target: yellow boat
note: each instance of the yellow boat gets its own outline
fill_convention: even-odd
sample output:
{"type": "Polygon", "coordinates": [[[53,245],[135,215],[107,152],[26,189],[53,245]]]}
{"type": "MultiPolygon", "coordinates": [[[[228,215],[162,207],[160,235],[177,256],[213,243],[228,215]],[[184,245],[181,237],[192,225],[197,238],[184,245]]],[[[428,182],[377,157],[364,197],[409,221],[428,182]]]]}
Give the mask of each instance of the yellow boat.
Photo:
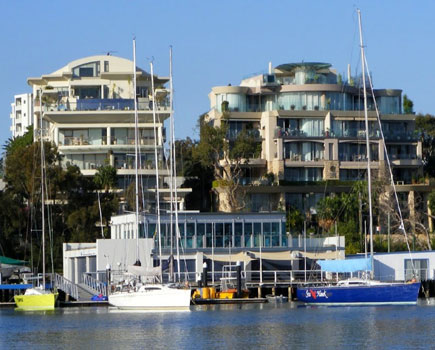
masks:
{"type": "Polygon", "coordinates": [[[54,310],[56,300],[58,296],[57,292],[54,293],[48,290],[44,290],[39,288],[31,288],[26,290],[26,293],[23,295],[18,295],[13,297],[17,306],[16,310],[29,311],[54,310]]]}

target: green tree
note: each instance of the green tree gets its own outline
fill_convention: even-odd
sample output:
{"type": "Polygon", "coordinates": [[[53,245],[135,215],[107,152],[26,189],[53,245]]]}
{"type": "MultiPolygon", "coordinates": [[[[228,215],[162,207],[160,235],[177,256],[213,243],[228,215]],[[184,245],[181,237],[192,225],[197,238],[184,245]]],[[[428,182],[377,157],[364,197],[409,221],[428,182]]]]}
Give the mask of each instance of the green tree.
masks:
{"type": "Polygon", "coordinates": [[[115,187],[117,183],[117,172],[115,167],[111,166],[106,160],[106,164],[102,166],[98,167],[97,171],[94,178],[94,181],[97,187],[104,190],[108,194],[109,190],[115,187]]]}
{"type": "Polygon", "coordinates": [[[243,165],[248,163],[250,158],[257,156],[261,150],[261,144],[253,134],[245,130],[235,135],[229,135],[228,119],[229,115],[228,112],[224,112],[219,126],[213,126],[207,119],[207,115],[202,115],[199,120],[200,132],[200,141],[198,145],[195,149],[194,154],[206,168],[211,167],[214,171],[214,177],[218,180],[215,190],[219,191],[223,195],[220,200],[226,211],[234,212],[245,208],[244,198],[244,190],[240,183],[243,176],[243,165]]]}
{"type": "Polygon", "coordinates": [[[420,114],[416,116],[416,132],[421,135],[422,145],[422,155],[424,167],[424,171],[427,176],[435,177],[435,116],[429,114],[423,115],[420,114]]]}
{"type": "Polygon", "coordinates": [[[302,232],[303,229],[304,217],[300,211],[296,208],[292,207],[289,207],[287,211],[286,226],[287,232],[293,233],[291,232],[302,232]]]}
{"type": "Polygon", "coordinates": [[[413,101],[409,99],[407,95],[405,93],[403,96],[403,109],[405,114],[413,114],[413,101]]]}
{"type": "Polygon", "coordinates": [[[175,141],[175,149],[177,168],[177,176],[183,176],[185,180],[181,187],[188,188],[192,188],[192,192],[188,193],[185,199],[185,204],[187,209],[194,209],[202,211],[210,211],[211,209],[212,201],[210,197],[212,188],[213,174],[213,167],[204,165],[198,157],[198,153],[196,149],[198,146],[198,142],[187,137],[185,140],[179,140],[175,141]]]}

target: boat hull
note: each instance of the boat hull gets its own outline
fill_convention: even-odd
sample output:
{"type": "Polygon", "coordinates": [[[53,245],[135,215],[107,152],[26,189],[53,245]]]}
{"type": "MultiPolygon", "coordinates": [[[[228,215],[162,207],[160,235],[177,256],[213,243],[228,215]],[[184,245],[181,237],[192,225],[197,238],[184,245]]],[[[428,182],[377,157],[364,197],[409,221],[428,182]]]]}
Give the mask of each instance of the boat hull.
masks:
{"type": "Polygon", "coordinates": [[[45,294],[21,295],[14,296],[14,300],[17,306],[16,310],[27,311],[32,311],[55,310],[55,303],[58,297],[58,293],[47,293],[45,294]]]}
{"type": "Polygon", "coordinates": [[[160,288],[145,288],[139,291],[123,292],[119,292],[109,295],[108,300],[109,304],[123,310],[153,310],[188,311],[190,307],[191,293],[190,289],[180,289],[165,287],[160,288]]]}
{"type": "Polygon", "coordinates": [[[406,305],[415,305],[417,302],[420,285],[419,281],[414,283],[383,283],[375,285],[351,286],[336,286],[314,287],[305,287],[297,289],[297,296],[298,300],[307,304],[332,305],[393,305],[397,304],[406,305]]]}

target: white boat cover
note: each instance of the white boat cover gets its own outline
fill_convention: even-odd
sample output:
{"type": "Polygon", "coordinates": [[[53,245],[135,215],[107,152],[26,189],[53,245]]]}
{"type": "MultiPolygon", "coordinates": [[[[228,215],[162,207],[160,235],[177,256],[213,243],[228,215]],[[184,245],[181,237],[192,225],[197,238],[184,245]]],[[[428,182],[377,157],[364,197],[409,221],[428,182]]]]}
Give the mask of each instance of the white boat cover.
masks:
{"type": "Polygon", "coordinates": [[[161,272],[159,267],[153,267],[137,266],[131,265],[127,268],[128,273],[138,276],[146,276],[150,277],[159,276],[161,272]]]}

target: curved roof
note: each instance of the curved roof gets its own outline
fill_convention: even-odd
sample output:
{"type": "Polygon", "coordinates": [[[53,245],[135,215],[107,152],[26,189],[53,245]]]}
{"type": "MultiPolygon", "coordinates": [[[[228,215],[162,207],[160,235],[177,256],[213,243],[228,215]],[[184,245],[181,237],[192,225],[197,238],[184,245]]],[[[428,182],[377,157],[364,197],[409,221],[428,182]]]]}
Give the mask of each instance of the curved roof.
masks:
{"type": "Polygon", "coordinates": [[[282,71],[286,71],[290,72],[296,69],[297,68],[303,68],[303,67],[315,69],[315,70],[324,69],[330,68],[332,65],[328,63],[316,62],[303,62],[299,63],[290,63],[282,64],[274,68],[282,71]]]}

